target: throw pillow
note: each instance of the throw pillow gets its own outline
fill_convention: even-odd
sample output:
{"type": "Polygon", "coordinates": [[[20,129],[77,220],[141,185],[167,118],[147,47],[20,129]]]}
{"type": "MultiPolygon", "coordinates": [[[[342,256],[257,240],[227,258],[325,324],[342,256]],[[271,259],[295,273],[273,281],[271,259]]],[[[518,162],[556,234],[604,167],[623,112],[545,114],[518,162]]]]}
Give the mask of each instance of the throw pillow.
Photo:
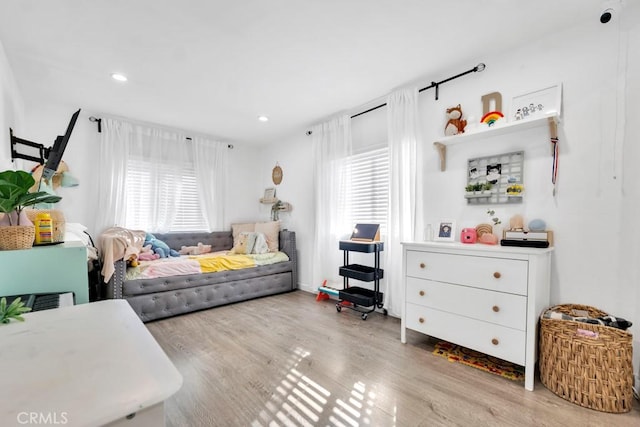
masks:
{"type": "Polygon", "coordinates": [[[250,254],[254,247],[256,239],[256,232],[241,232],[238,237],[238,243],[232,248],[231,253],[238,254],[250,254]]]}
{"type": "Polygon", "coordinates": [[[279,249],[279,241],[280,221],[271,221],[269,222],[261,222],[255,224],[255,231],[264,233],[267,243],[270,252],[277,252],[279,249]]]}
{"type": "Polygon", "coordinates": [[[232,230],[233,243],[234,247],[238,244],[238,238],[241,232],[254,232],[255,230],[255,223],[237,223],[235,224],[231,224],[232,230]]]}
{"type": "Polygon", "coordinates": [[[261,232],[256,232],[256,238],[254,246],[252,252],[254,254],[263,254],[268,252],[269,251],[269,247],[268,247],[265,235],[261,232]]]}

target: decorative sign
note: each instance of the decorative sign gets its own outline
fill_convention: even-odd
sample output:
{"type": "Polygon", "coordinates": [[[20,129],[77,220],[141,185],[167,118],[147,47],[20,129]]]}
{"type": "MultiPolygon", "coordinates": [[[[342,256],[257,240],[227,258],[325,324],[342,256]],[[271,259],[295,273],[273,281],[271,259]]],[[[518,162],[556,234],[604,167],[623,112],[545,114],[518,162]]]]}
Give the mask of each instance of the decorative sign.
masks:
{"type": "Polygon", "coordinates": [[[282,168],[276,162],[276,165],[273,170],[272,173],[272,180],[275,185],[279,185],[282,182],[283,174],[282,168]]]}
{"type": "Polygon", "coordinates": [[[481,98],[483,105],[483,116],[490,112],[502,112],[502,95],[498,92],[493,92],[482,96],[481,98]]]}
{"type": "Polygon", "coordinates": [[[562,87],[561,83],[518,96],[512,99],[510,120],[522,120],[551,114],[555,113],[560,115],[561,111],[561,96],[562,87]]]}

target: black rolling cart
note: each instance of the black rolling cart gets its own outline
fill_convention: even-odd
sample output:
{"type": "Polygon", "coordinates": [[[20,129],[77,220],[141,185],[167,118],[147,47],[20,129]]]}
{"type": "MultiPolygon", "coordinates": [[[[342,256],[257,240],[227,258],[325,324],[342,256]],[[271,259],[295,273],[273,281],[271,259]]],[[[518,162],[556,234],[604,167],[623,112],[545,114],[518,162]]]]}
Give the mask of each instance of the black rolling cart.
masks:
{"type": "Polygon", "coordinates": [[[368,242],[346,241],[339,241],[339,249],[343,251],[343,255],[344,259],[343,266],[339,268],[339,273],[343,278],[343,290],[339,290],[339,297],[340,301],[336,304],[336,308],[339,313],[345,307],[361,313],[361,319],[366,320],[369,313],[373,312],[377,308],[383,309],[383,314],[387,316],[387,310],[383,308],[383,294],[380,290],[380,281],[383,277],[383,269],[380,268],[380,253],[384,248],[384,243],[378,241],[368,242]],[[349,252],[353,252],[370,253],[374,254],[374,266],[369,266],[349,263],[349,252]],[[374,290],[355,286],[349,286],[349,279],[353,279],[365,282],[373,282],[374,286],[374,290]],[[345,306],[344,302],[350,303],[345,306]]]}

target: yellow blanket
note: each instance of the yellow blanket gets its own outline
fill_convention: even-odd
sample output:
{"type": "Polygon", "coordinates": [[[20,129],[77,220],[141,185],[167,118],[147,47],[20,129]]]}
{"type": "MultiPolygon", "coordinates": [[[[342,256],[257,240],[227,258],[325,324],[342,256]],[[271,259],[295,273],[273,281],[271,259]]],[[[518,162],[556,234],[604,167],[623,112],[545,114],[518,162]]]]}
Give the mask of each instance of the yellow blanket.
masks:
{"type": "Polygon", "coordinates": [[[191,256],[188,258],[197,260],[200,265],[202,273],[217,272],[227,270],[237,270],[256,266],[255,260],[248,256],[235,254],[233,255],[224,255],[212,254],[212,256],[201,255],[199,256],[191,256]]]}

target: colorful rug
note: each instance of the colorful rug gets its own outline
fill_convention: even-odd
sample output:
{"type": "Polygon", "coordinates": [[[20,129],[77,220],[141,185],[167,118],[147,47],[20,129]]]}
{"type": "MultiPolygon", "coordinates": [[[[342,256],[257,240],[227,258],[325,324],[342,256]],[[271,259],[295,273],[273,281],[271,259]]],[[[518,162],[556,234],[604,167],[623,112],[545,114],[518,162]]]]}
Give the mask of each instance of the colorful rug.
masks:
{"type": "Polygon", "coordinates": [[[524,381],[524,367],[475,351],[444,341],[442,341],[436,344],[433,354],[447,358],[448,361],[461,363],[478,369],[516,381],[524,381]]]}

